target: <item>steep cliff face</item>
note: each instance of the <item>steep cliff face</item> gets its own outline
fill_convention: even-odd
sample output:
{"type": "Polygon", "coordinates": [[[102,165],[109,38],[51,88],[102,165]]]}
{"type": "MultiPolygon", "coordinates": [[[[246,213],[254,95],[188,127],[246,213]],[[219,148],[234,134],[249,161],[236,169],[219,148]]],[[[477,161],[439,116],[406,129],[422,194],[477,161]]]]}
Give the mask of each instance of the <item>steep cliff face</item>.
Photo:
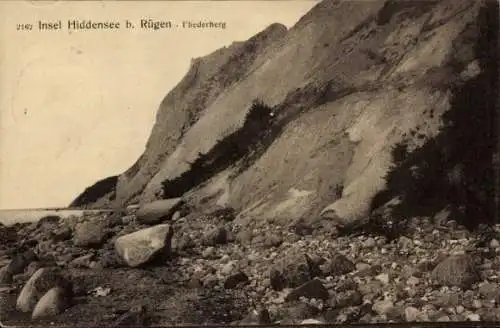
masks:
{"type": "Polygon", "coordinates": [[[123,204],[133,201],[141,194],[145,186],[162,167],[166,159],[172,154],[187,132],[199,119],[220,94],[226,92],[234,84],[248,75],[252,65],[258,55],[266,51],[270,44],[284,36],[286,29],[283,25],[275,24],[270,26],[264,31],[245,42],[236,42],[229,47],[218,50],[206,57],[194,59],[188,73],[183,79],[166,97],[160,105],[155,123],[144,153],[132,167],[120,176],[117,187],[117,194],[116,203],[123,204]]]}
{"type": "MultiPolygon", "coordinates": [[[[477,201],[474,206],[491,203],[492,186],[473,192],[493,180],[491,142],[484,146],[476,145],[495,139],[496,127],[492,124],[482,127],[485,122],[492,122],[496,83],[490,70],[496,49],[491,31],[494,16],[498,11],[496,3],[488,1],[370,1],[362,2],[325,0],[316,6],[288,31],[283,26],[273,25],[253,38],[194,61],[188,74],[161,104],[153,130],[144,154],[130,169],[118,178],[115,204],[122,206],[134,201],[146,202],[160,198],[183,196],[194,204],[233,206],[239,213],[239,222],[274,220],[288,222],[301,218],[322,216],[343,225],[368,217],[371,210],[396,196],[406,195],[408,201],[421,202],[421,198],[413,199],[402,181],[417,183],[417,178],[404,180],[405,173],[428,164],[426,156],[447,154],[445,168],[431,172],[436,176],[446,175],[460,165],[464,166],[470,187],[465,202],[473,198],[477,201]],[[468,134],[459,138],[475,151],[460,152],[460,144],[450,142],[458,132],[454,125],[466,129],[471,116],[476,118],[468,134]],[[479,177],[471,167],[474,157],[490,172],[479,177]],[[394,149],[403,149],[405,158],[396,158],[394,149]]],[[[110,199],[109,195],[90,205],[99,206],[110,199]]],[[[428,183],[426,187],[430,193],[447,191],[434,188],[428,183]]],[[[445,198],[443,194],[435,194],[429,198],[445,198]]]]}

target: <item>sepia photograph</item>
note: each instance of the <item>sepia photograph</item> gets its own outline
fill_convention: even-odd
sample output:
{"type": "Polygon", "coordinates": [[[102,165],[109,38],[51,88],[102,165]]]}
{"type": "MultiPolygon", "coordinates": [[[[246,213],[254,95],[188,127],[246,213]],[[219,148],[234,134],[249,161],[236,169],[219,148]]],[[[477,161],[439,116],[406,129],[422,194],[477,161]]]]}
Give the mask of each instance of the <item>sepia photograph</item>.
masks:
{"type": "Polygon", "coordinates": [[[323,325],[455,325],[480,327],[500,322],[500,117],[498,86],[499,6],[498,0],[412,0],[124,1],[24,1],[0,0],[0,327],[121,327],[323,325]]]}

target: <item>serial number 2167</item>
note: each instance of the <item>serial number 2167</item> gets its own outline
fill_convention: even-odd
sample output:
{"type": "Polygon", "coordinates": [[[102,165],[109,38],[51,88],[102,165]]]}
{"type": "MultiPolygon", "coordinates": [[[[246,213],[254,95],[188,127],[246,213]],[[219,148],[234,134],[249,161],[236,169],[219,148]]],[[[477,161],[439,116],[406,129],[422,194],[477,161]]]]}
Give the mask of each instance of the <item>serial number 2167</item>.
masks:
{"type": "Polygon", "coordinates": [[[33,29],[33,25],[31,24],[17,24],[16,26],[16,30],[21,31],[28,31],[33,29]]]}

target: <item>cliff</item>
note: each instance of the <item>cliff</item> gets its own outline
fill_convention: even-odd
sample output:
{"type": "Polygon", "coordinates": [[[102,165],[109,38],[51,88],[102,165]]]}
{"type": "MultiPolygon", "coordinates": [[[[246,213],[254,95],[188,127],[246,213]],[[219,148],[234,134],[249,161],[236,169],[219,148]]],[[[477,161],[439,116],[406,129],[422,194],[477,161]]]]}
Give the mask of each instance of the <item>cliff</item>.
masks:
{"type": "Polygon", "coordinates": [[[365,2],[325,0],[317,5],[289,30],[276,23],[245,42],[236,42],[205,57],[194,59],[187,75],[162,101],[145,151],[135,164],[117,178],[87,189],[72,205],[89,207],[122,206],[138,202],[145,203],[161,198],[184,197],[191,206],[211,207],[216,206],[233,207],[238,214],[237,221],[242,224],[273,221],[286,224],[304,218],[322,218],[344,227],[368,217],[376,209],[395,198],[402,200],[394,209],[402,217],[424,212],[430,214],[451,205],[473,220],[493,218],[494,213],[495,173],[493,161],[496,144],[496,42],[498,7],[494,1],[369,1],[365,2]]]}

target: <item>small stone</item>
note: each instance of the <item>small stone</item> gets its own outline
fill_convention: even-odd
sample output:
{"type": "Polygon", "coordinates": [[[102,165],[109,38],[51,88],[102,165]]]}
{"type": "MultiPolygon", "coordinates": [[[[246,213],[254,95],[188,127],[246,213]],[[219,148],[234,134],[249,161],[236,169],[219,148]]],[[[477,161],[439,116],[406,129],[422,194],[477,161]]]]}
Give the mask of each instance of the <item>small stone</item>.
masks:
{"type": "Polygon", "coordinates": [[[461,305],[458,305],[456,308],[456,312],[457,314],[461,314],[465,311],[465,307],[461,305]]]}
{"type": "Polygon", "coordinates": [[[313,298],[318,299],[325,301],[330,297],[328,291],[321,282],[321,281],[317,279],[313,279],[294,289],[286,296],[285,301],[289,302],[297,300],[301,297],[304,297],[309,299],[313,298]]]}
{"type": "Polygon", "coordinates": [[[105,267],[99,262],[95,261],[91,261],[89,264],[89,268],[95,270],[101,270],[105,267]]]}
{"type": "Polygon", "coordinates": [[[315,307],[309,304],[301,302],[294,302],[288,303],[283,305],[279,311],[279,315],[283,318],[280,323],[283,324],[294,324],[299,323],[303,320],[314,317],[318,314],[319,310],[315,307]]]}
{"type": "Polygon", "coordinates": [[[257,254],[253,253],[249,254],[248,253],[247,259],[250,261],[254,262],[259,260],[259,256],[257,254]]]}
{"type": "Polygon", "coordinates": [[[374,238],[370,237],[364,241],[362,245],[363,245],[364,248],[372,248],[376,246],[377,244],[374,238]]]}
{"type": "Polygon", "coordinates": [[[481,296],[487,300],[493,300],[500,301],[500,288],[498,284],[492,283],[485,283],[480,286],[478,291],[481,296]]]}
{"type": "Polygon", "coordinates": [[[423,312],[419,315],[418,320],[420,322],[427,322],[431,321],[431,320],[428,313],[423,312]]]}
{"type": "Polygon", "coordinates": [[[202,253],[202,257],[205,258],[205,259],[214,257],[216,253],[215,247],[211,246],[210,246],[206,248],[205,248],[203,252],[202,253]]]}
{"type": "Polygon", "coordinates": [[[408,322],[412,322],[416,321],[420,313],[420,312],[417,308],[413,307],[409,307],[405,308],[405,320],[408,322]]]}
{"type": "Polygon", "coordinates": [[[357,268],[352,261],[351,261],[345,256],[341,254],[335,254],[332,258],[328,260],[324,263],[320,265],[320,269],[325,276],[330,276],[328,275],[334,276],[346,274],[353,271],[357,268]]]}
{"type": "Polygon", "coordinates": [[[426,234],[428,235],[425,235],[423,239],[425,243],[430,243],[434,242],[436,238],[435,239],[435,235],[431,234],[426,234]]]}
{"type": "Polygon", "coordinates": [[[275,234],[270,233],[266,235],[264,241],[264,246],[269,247],[278,247],[283,243],[283,239],[275,234]]]}
{"type": "Polygon", "coordinates": [[[224,254],[220,259],[220,263],[225,264],[229,263],[230,261],[230,256],[228,254],[224,254]]]}
{"type": "Polygon", "coordinates": [[[490,248],[497,249],[495,248],[500,248],[500,242],[496,239],[492,239],[489,244],[490,248]]]}
{"type": "Polygon", "coordinates": [[[25,274],[30,277],[39,269],[43,266],[42,265],[40,262],[34,261],[35,262],[31,262],[24,270],[24,274],[25,274]]]}
{"type": "Polygon", "coordinates": [[[407,250],[412,249],[414,245],[413,240],[405,236],[401,236],[398,241],[397,246],[402,250],[407,250]]]}
{"type": "MultiPolygon", "coordinates": [[[[357,284],[353,279],[348,277],[344,280],[340,281],[336,284],[335,290],[338,292],[348,291],[350,290],[354,290],[357,288],[357,284]]],[[[333,279],[334,278],[330,276],[326,278],[328,282],[329,281],[332,281],[333,279]]]]}
{"type": "Polygon", "coordinates": [[[213,274],[210,274],[205,277],[204,278],[202,282],[203,283],[203,287],[208,288],[212,288],[216,286],[218,282],[218,280],[217,276],[213,274]]]}
{"type": "Polygon", "coordinates": [[[222,275],[227,275],[231,274],[234,270],[236,265],[235,266],[235,262],[232,261],[227,263],[222,267],[221,272],[222,275]]]}
{"type": "Polygon", "coordinates": [[[476,315],[477,313],[480,317],[481,321],[493,322],[497,322],[499,318],[498,315],[500,314],[499,309],[494,307],[490,308],[484,308],[476,310],[476,315]]]}
{"type": "Polygon", "coordinates": [[[368,282],[359,284],[358,287],[359,292],[364,296],[375,295],[379,295],[383,292],[384,288],[384,284],[377,280],[373,280],[368,282]]]}
{"type": "Polygon", "coordinates": [[[246,317],[239,322],[240,325],[267,325],[271,323],[270,315],[268,310],[266,309],[258,310],[254,309],[249,312],[249,313],[246,317]]]}
{"type": "Polygon", "coordinates": [[[362,305],[363,301],[363,298],[360,292],[355,290],[348,290],[350,291],[340,292],[338,293],[335,298],[335,307],[338,308],[352,307],[355,306],[362,305]]]}
{"type": "Polygon", "coordinates": [[[356,263],[356,270],[360,272],[363,272],[370,269],[372,267],[369,264],[365,263],[356,263]]]}
{"type": "Polygon", "coordinates": [[[209,230],[203,235],[202,240],[202,245],[209,246],[214,246],[218,244],[225,244],[227,241],[227,230],[223,227],[216,227],[214,228],[209,230]]]}
{"type": "Polygon", "coordinates": [[[299,323],[302,325],[317,324],[324,324],[324,322],[316,319],[306,319],[299,323]]]}
{"type": "Polygon", "coordinates": [[[456,306],[460,304],[462,304],[463,300],[461,296],[461,294],[453,292],[451,293],[444,293],[438,296],[433,302],[433,304],[439,307],[443,307],[456,306]]]}
{"type": "Polygon", "coordinates": [[[270,283],[271,288],[276,291],[280,291],[282,290],[286,287],[286,283],[285,279],[279,270],[271,269],[269,273],[270,283]]]}
{"type": "Polygon", "coordinates": [[[420,283],[420,279],[414,276],[410,276],[412,277],[408,278],[407,283],[408,286],[414,287],[420,283]]]}
{"type": "Polygon", "coordinates": [[[172,248],[178,251],[179,251],[195,248],[195,244],[193,240],[189,234],[184,234],[177,238],[172,240],[172,248]]]}
{"type": "Polygon", "coordinates": [[[381,300],[375,302],[372,307],[373,311],[381,315],[386,315],[390,313],[394,308],[394,304],[392,301],[388,300],[381,300]]]}
{"type": "Polygon", "coordinates": [[[9,266],[7,265],[0,269],[0,284],[8,284],[12,283],[13,279],[13,275],[11,271],[9,270],[9,266]]]}
{"type": "Polygon", "coordinates": [[[389,284],[390,281],[389,276],[387,273],[383,273],[378,275],[374,278],[380,281],[385,284],[389,284]]]}
{"type": "Polygon", "coordinates": [[[127,225],[132,224],[135,220],[135,215],[129,215],[121,217],[121,220],[123,225],[127,225]]]}
{"type": "Polygon", "coordinates": [[[466,319],[467,318],[470,321],[480,321],[480,316],[477,314],[472,313],[472,314],[467,315],[466,319]]]}
{"type": "Polygon", "coordinates": [[[377,242],[377,246],[382,246],[386,245],[388,240],[387,239],[386,237],[382,236],[378,238],[377,242]]]}
{"type": "Polygon", "coordinates": [[[447,315],[445,315],[440,317],[436,320],[439,322],[447,322],[451,321],[450,317],[447,315]]]}
{"type": "Polygon", "coordinates": [[[462,295],[462,302],[458,304],[462,304],[465,308],[469,309],[473,309],[473,302],[476,296],[474,291],[470,290],[466,290],[462,295]]]}
{"type": "Polygon", "coordinates": [[[253,234],[251,230],[242,230],[236,234],[236,238],[235,238],[238,243],[242,245],[246,245],[252,242],[253,234]]]}
{"type": "MultiPolygon", "coordinates": [[[[277,271],[280,272],[286,283],[286,287],[294,288],[306,283],[311,280],[311,272],[317,272],[316,270],[320,271],[313,262],[311,258],[307,256],[303,253],[297,252],[292,253],[285,254],[275,261],[272,261],[275,263],[272,268],[277,271]]],[[[258,259],[261,259],[263,255],[257,254],[258,259]]],[[[257,260],[256,262],[261,262],[257,260]]]]}
{"type": "Polygon", "coordinates": [[[172,215],[171,220],[171,221],[175,222],[179,220],[182,216],[181,212],[179,211],[177,211],[172,215]]]}
{"type": "Polygon", "coordinates": [[[65,226],[67,227],[62,227],[55,230],[51,232],[52,238],[55,241],[62,241],[70,239],[72,235],[72,231],[69,227],[65,226]]]}
{"type": "Polygon", "coordinates": [[[242,272],[238,272],[238,273],[232,275],[227,278],[224,283],[224,288],[227,289],[233,289],[237,287],[237,286],[241,284],[248,283],[249,279],[247,275],[246,274],[242,272]]]}
{"type": "Polygon", "coordinates": [[[111,290],[111,288],[107,287],[108,288],[104,288],[100,286],[97,287],[90,291],[91,294],[96,297],[104,297],[110,294],[111,290]]]}
{"type": "Polygon", "coordinates": [[[79,257],[71,261],[70,264],[76,267],[89,267],[91,261],[94,255],[94,254],[90,253],[92,254],[87,254],[79,257]]]}

